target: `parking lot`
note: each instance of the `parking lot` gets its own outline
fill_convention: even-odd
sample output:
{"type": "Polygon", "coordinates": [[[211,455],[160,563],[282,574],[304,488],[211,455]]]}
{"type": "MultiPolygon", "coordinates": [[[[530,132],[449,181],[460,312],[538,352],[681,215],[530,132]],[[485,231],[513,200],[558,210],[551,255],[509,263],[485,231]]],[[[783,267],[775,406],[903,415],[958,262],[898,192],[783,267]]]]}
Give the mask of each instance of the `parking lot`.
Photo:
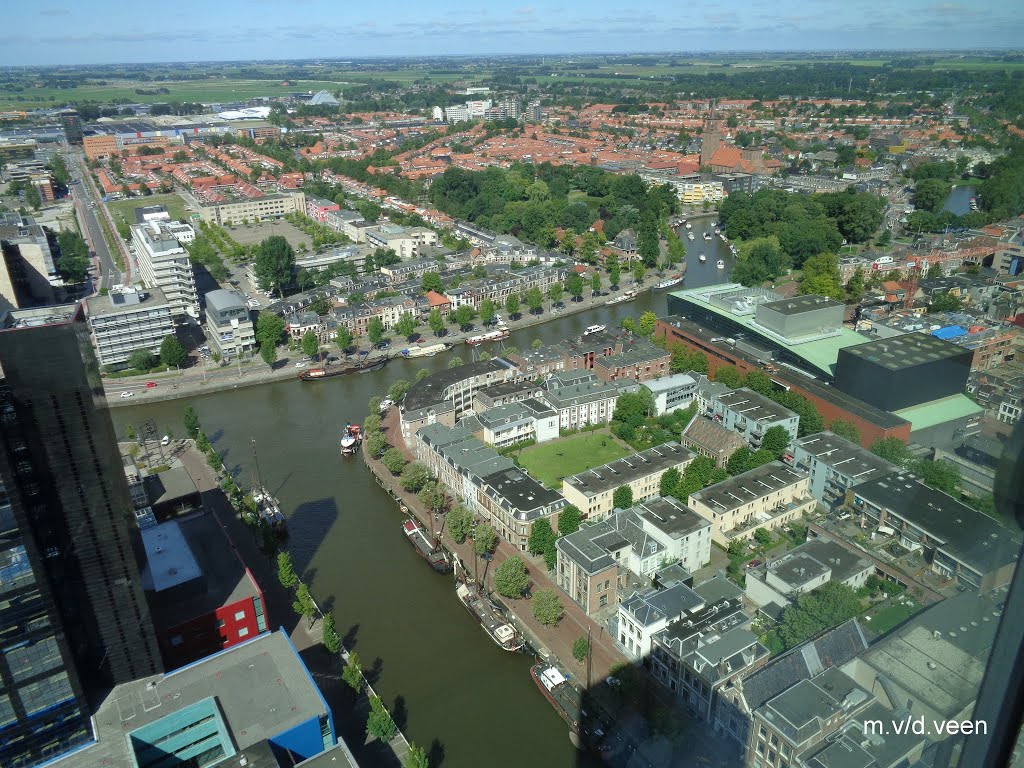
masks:
{"type": "Polygon", "coordinates": [[[288,222],[283,220],[275,220],[265,222],[246,224],[234,224],[230,227],[224,227],[231,238],[242,245],[258,244],[263,240],[272,236],[283,236],[297,252],[303,244],[307,249],[311,247],[311,238],[288,222]]]}

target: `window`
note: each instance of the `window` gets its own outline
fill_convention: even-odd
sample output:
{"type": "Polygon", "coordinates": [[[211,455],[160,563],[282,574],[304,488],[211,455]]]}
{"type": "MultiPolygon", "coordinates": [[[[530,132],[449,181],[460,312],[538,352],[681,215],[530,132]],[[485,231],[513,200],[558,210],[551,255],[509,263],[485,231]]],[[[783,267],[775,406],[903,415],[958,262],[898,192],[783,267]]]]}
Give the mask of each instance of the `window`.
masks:
{"type": "Polygon", "coordinates": [[[246,637],[249,633],[249,629],[246,627],[241,627],[237,632],[237,636],[241,638],[242,637],[246,637]]]}
{"type": "Polygon", "coordinates": [[[245,611],[237,611],[234,615],[234,620],[236,621],[240,621],[245,619],[245,611]]]}

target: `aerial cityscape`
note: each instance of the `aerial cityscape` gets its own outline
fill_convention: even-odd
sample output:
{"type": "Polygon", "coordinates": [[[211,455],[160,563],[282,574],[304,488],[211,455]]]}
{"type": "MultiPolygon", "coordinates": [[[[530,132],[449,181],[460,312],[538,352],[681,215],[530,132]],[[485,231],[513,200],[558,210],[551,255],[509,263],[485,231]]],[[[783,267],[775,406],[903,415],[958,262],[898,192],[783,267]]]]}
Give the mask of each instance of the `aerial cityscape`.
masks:
{"type": "Polygon", "coordinates": [[[783,7],[738,0],[680,8],[658,1],[483,9],[398,3],[386,12],[307,2],[183,4],[152,28],[110,6],[13,8],[0,60],[0,763],[13,768],[339,767],[944,768],[1018,764],[1024,636],[1020,559],[1024,428],[1024,227],[1024,62],[1019,15],[996,3],[783,7]]]}

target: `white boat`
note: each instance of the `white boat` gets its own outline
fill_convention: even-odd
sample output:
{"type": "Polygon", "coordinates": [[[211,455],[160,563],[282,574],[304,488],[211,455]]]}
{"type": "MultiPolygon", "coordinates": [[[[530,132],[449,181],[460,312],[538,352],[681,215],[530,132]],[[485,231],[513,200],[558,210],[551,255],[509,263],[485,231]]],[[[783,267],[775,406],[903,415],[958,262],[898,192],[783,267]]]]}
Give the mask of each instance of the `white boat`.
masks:
{"type": "Polygon", "coordinates": [[[703,239],[704,237],[705,241],[710,241],[712,238],[711,234],[707,233],[709,232],[704,232],[703,235],[703,239]]]}
{"type": "Polygon", "coordinates": [[[699,262],[703,263],[706,262],[706,257],[704,253],[700,253],[698,258],[699,262]]]}
{"type": "Polygon", "coordinates": [[[686,222],[685,226],[688,230],[692,228],[692,226],[690,222],[686,222]]]}
{"type": "Polygon", "coordinates": [[[506,326],[497,330],[468,338],[465,343],[469,345],[477,345],[491,342],[495,342],[503,340],[509,337],[509,331],[506,326]]]}
{"type": "Polygon", "coordinates": [[[382,414],[386,413],[394,404],[394,401],[390,399],[385,399],[380,402],[379,408],[379,412],[382,414]]]}
{"type": "Polygon", "coordinates": [[[721,229],[716,227],[715,232],[716,235],[720,235],[721,233],[721,229]]]}
{"type": "Polygon", "coordinates": [[[286,518],[281,509],[279,501],[265,488],[261,486],[256,486],[251,490],[251,495],[256,506],[258,518],[266,524],[276,533],[283,536],[287,531],[287,523],[286,518]]]}
{"type": "Polygon", "coordinates": [[[357,452],[361,439],[361,427],[358,425],[352,425],[347,423],[340,437],[340,450],[343,455],[352,455],[357,452]]]}
{"type": "Polygon", "coordinates": [[[725,264],[724,260],[720,259],[716,262],[716,267],[719,269],[723,269],[725,268],[725,264]]]}
{"type": "Polygon", "coordinates": [[[615,305],[619,303],[628,302],[634,300],[637,294],[635,290],[629,290],[623,294],[607,301],[605,305],[615,305]]]}
{"type": "Polygon", "coordinates": [[[673,286],[682,282],[685,276],[682,273],[670,276],[662,280],[655,285],[655,289],[664,289],[673,286]]]}
{"type": "Polygon", "coordinates": [[[695,239],[694,233],[691,231],[692,232],[688,232],[687,235],[688,239],[692,241],[695,239]]]}
{"type": "Polygon", "coordinates": [[[593,334],[602,332],[606,330],[606,325],[590,325],[583,331],[583,336],[587,336],[593,334]]]}
{"type": "Polygon", "coordinates": [[[402,350],[401,353],[404,357],[412,358],[424,356],[433,356],[447,349],[451,348],[451,344],[439,343],[422,347],[418,346],[402,350]]]}

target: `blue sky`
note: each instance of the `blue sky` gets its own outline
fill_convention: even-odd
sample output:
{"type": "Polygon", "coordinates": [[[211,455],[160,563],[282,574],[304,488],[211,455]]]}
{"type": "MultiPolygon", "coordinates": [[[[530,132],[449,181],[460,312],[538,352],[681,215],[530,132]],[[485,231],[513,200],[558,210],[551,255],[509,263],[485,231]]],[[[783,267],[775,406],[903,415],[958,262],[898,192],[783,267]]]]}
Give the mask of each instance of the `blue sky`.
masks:
{"type": "Polygon", "coordinates": [[[553,53],[667,51],[917,49],[1020,47],[1024,28],[1017,4],[1006,0],[809,0],[800,4],[769,0],[717,0],[689,3],[678,0],[514,0],[510,3],[464,2],[457,0],[392,0],[378,3],[343,0],[178,0],[150,5],[100,0],[80,4],[62,0],[17,3],[3,13],[6,29],[0,49],[0,65],[34,64],[269,59],[446,54],[553,53]]]}

